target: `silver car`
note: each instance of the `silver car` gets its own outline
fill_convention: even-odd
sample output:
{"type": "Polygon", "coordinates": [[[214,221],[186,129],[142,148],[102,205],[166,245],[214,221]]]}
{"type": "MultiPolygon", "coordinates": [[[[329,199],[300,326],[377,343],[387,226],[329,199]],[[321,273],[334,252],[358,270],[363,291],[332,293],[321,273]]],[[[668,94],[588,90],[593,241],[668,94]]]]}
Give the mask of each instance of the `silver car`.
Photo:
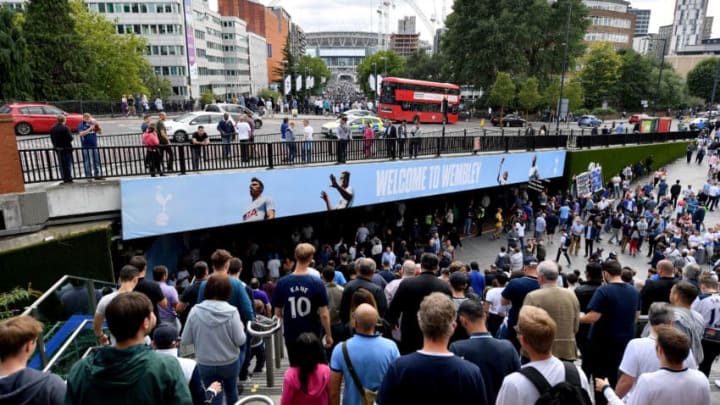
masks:
{"type": "Polygon", "coordinates": [[[262,118],[258,114],[247,108],[243,106],[235,104],[225,103],[218,103],[214,104],[210,104],[206,105],[204,111],[208,112],[229,113],[235,121],[238,114],[243,114],[252,118],[255,125],[255,129],[260,129],[263,124],[262,118]]]}

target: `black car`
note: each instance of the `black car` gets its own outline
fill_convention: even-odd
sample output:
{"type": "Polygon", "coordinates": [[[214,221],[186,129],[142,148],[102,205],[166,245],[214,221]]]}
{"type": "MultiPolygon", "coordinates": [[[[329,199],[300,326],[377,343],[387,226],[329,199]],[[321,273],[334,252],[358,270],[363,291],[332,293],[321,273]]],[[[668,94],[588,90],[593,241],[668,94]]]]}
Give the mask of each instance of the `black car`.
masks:
{"type": "Polygon", "coordinates": [[[515,114],[506,114],[503,118],[497,117],[492,118],[491,122],[496,126],[509,127],[524,127],[527,121],[520,116],[515,114]]]}

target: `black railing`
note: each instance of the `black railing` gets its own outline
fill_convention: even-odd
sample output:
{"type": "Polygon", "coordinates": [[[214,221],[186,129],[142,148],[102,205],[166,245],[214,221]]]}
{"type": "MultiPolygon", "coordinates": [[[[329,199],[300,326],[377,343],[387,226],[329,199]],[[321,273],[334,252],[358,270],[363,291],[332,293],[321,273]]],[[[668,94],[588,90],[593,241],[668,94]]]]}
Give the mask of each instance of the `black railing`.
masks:
{"type": "MultiPolygon", "coordinates": [[[[338,155],[340,144],[337,140],[318,140],[310,142],[276,142],[234,143],[227,145],[212,143],[206,146],[196,147],[186,144],[173,144],[166,147],[172,152],[172,167],[168,167],[169,153],[163,153],[163,174],[184,174],[193,172],[254,168],[271,168],[317,163],[358,162],[392,158],[394,149],[396,159],[407,159],[413,154],[419,157],[434,157],[451,154],[474,154],[482,152],[498,152],[523,151],[541,149],[606,147],[614,145],[660,143],[692,139],[698,136],[696,132],[580,136],[574,135],[546,136],[525,136],[485,135],[477,132],[473,135],[424,137],[399,141],[390,141],[383,139],[374,139],[371,143],[361,139],[348,140],[344,160],[338,155]],[[225,146],[229,146],[229,155],[225,157],[225,146]]],[[[146,162],[146,148],[141,146],[98,147],[102,177],[116,177],[148,175],[150,171],[146,162]]],[[[36,149],[20,149],[19,154],[25,183],[56,181],[61,179],[56,151],[51,148],[36,149]]],[[[86,179],[94,177],[84,169],[83,148],[72,148],[73,159],[72,172],[75,179],[86,179]]]]}

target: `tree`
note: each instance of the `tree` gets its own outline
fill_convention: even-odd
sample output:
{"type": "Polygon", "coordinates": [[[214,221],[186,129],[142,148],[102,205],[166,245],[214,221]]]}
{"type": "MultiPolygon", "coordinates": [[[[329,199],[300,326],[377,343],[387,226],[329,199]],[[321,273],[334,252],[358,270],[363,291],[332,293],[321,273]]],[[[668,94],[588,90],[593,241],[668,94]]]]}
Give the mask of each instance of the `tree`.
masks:
{"type": "Polygon", "coordinates": [[[282,85],[283,95],[288,94],[295,94],[295,77],[297,70],[298,59],[291,50],[290,37],[289,35],[288,37],[282,51],[282,62],[272,70],[274,75],[273,80],[281,83],[282,85]],[[284,79],[289,74],[291,81],[290,89],[284,89],[285,84],[284,79]]]}
{"type": "MultiPolygon", "coordinates": [[[[653,98],[656,111],[664,111],[668,109],[677,109],[687,104],[688,93],[687,86],[683,78],[678,75],[670,65],[663,66],[662,77],[658,95],[658,90],[655,91],[653,98]]],[[[650,77],[653,83],[657,84],[659,69],[655,68],[650,77]]]]}
{"type": "Polygon", "coordinates": [[[140,72],[140,77],[144,87],[148,90],[148,99],[159,97],[164,100],[172,95],[172,84],[166,78],[156,75],[151,66],[148,66],[140,72]]]}
{"type": "Polygon", "coordinates": [[[319,95],[321,91],[321,85],[323,77],[327,82],[331,77],[331,73],[324,61],[321,58],[304,55],[299,58],[297,66],[297,72],[303,76],[303,86],[305,95],[319,95]],[[316,85],[311,89],[307,89],[307,77],[313,76],[316,85]]]}
{"type": "Polygon", "coordinates": [[[509,73],[499,72],[494,83],[493,83],[490,94],[490,100],[495,104],[501,106],[501,115],[504,115],[504,108],[512,103],[515,97],[515,92],[516,88],[509,73]]]}
{"type": "MultiPolygon", "coordinates": [[[[701,98],[707,102],[711,101],[714,80],[717,74],[718,64],[720,64],[720,58],[710,58],[701,62],[690,71],[687,76],[687,86],[690,95],[701,98]]],[[[720,85],[717,91],[716,89],[716,102],[720,97],[720,85]]]]}
{"type": "Polygon", "coordinates": [[[357,67],[358,80],[363,91],[366,95],[374,97],[376,93],[370,87],[368,78],[376,73],[385,77],[399,76],[405,69],[405,58],[393,51],[382,51],[375,54],[365,57],[357,67]],[[385,66],[387,66],[387,71],[385,72],[385,66]]]}
{"type": "Polygon", "coordinates": [[[455,0],[452,12],[445,21],[446,31],[441,40],[441,52],[447,63],[446,68],[452,82],[473,84],[478,88],[488,88],[498,72],[508,72],[514,77],[536,77],[540,84],[545,84],[562,70],[566,25],[570,1],[572,5],[568,46],[568,70],[573,72],[576,58],[584,53],[585,47],[583,39],[589,23],[587,9],[581,0],[558,0],[556,7],[543,0],[528,1],[524,0],[455,0]]]}
{"type": "Polygon", "coordinates": [[[542,99],[538,89],[538,80],[534,77],[529,77],[523,84],[518,94],[518,102],[521,107],[526,111],[526,117],[528,113],[533,111],[540,103],[542,99]]]}
{"type": "MultiPolygon", "coordinates": [[[[134,34],[117,34],[114,24],[99,13],[89,11],[83,0],[71,0],[72,17],[75,22],[76,30],[82,40],[80,45],[89,55],[89,59],[84,62],[86,83],[90,86],[88,97],[102,99],[118,99],[124,94],[146,93],[148,89],[144,86],[140,74],[142,70],[151,66],[143,56],[147,40],[134,34]]],[[[72,51],[68,57],[73,57],[72,51]]]]}
{"type": "Polygon", "coordinates": [[[572,80],[565,85],[563,97],[568,99],[569,107],[568,105],[569,111],[574,111],[580,108],[584,105],[584,94],[583,89],[580,82],[576,80],[572,80]]]}
{"type": "Polygon", "coordinates": [[[447,81],[442,71],[443,62],[441,57],[439,54],[429,55],[426,52],[418,51],[406,58],[405,69],[402,76],[411,79],[441,82],[447,81]]]}
{"type": "Polygon", "coordinates": [[[579,77],[585,96],[585,103],[586,107],[591,108],[600,106],[603,101],[609,100],[620,78],[620,72],[621,62],[620,58],[613,47],[608,43],[599,43],[591,45],[590,49],[584,58],[584,66],[579,73],[579,77]]]}
{"type": "Polygon", "coordinates": [[[34,0],[27,3],[26,14],[23,30],[29,53],[29,64],[32,71],[32,96],[37,99],[48,99],[52,100],[80,98],[89,95],[91,91],[86,79],[87,64],[93,61],[93,57],[83,48],[83,40],[77,32],[75,21],[72,17],[72,11],[69,0],[34,0]]]}
{"type": "Polygon", "coordinates": [[[16,13],[7,7],[0,6],[0,100],[5,99],[26,99],[30,94],[30,82],[31,73],[27,58],[27,49],[25,40],[16,18],[16,13]]]}
{"type": "Polygon", "coordinates": [[[639,54],[631,49],[622,49],[618,51],[621,62],[619,78],[613,92],[613,104],[620,109],[634,111],[640,109],[642,100],[649,100],[653,93],[654,82],[650,81],[653,68],[651,60],[639,54]]]}

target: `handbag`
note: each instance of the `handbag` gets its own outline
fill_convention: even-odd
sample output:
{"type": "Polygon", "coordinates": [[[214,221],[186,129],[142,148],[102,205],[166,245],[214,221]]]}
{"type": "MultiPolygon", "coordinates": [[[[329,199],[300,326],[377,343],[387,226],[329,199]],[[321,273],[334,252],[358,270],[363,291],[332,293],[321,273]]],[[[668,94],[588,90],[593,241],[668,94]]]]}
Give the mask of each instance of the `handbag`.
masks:
{"type": "Polygon", "coordinates": [[[366,388],[362,386],[360,380],[353,367],[347,350],[347,342],[343,342],[342,347],[343,356],[353,381],[360,394],[361,400],[362,405],[373,405],[377,396],[377,391],[373,391],[366,388]]]}

